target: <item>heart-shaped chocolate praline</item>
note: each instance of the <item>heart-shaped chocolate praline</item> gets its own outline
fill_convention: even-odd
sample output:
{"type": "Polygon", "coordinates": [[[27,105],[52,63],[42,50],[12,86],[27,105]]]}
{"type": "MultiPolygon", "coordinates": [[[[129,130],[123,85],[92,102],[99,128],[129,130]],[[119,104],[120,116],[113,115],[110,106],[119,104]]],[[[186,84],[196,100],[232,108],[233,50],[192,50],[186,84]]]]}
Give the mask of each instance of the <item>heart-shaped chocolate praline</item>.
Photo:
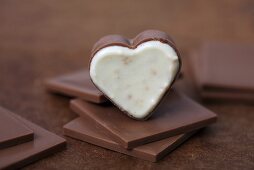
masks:
{"type": "Polygon", "coordinates": [[[181,66],[181,62],[179,53],[175,46],[175,44],[167,34],[163,32],[155,30],[149,30],[141,33],[131,40],[130,40],[118,35],[111,35],[104,37],[97,42],[94,47],[92,52],[92,56],[90,64],[90,76],[93,82],[99,90],[120,109],[133,118],[138,119],[144,119],[148,118],[159,103],[170,87],[171,87],[180,71],[181,66]]]}

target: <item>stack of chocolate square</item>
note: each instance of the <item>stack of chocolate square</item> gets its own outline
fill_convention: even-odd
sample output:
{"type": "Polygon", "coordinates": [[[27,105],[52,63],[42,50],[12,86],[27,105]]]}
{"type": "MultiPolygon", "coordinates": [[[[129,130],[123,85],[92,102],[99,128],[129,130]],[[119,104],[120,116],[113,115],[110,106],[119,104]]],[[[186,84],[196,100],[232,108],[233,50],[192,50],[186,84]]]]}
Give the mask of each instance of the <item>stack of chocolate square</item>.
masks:
{"type": "Polygon", "coordinates": [[[52,154],[64,149],[66,144],[65,139],[62,138],[48,131],[9,111],[1,107],[0,108],[0,169],[17,169],[22,167],[28,164],[52,154]]]}
{"type": "Polygon", "coordinates": [[[90,79],[88,70],[82,70],[75,73],[62,76],[52,79],[47,82],[47,88],[53,92],[76,98],[76,99],[71,100],[70,105],[72,110],[80,116],[64,126],[64,132],[67,136],[115,151],[150,161],[155,162],[162,158],[199,130],[216,121],[217,115],[197,103],[188,97],[174,89],[166,96],[149,119],[145,121],[140,121],[132,119],[124,114],[119,109],[106,99],[102,93],[94,86],[90,79]]]}

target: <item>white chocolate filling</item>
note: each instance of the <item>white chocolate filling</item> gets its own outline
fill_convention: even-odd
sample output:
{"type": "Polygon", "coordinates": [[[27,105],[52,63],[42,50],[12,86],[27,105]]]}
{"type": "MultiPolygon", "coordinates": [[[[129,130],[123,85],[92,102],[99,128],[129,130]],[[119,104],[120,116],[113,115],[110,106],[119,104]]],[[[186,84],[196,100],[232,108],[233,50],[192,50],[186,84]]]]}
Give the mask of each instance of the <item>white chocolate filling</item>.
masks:
{"type": "Polygon", "coordinates": [[[179,68],[179,59],[176,52],[170,45],[157,41],[149,41],[141,44],[136,49],[130,49],[126,47],[118,46],[111,46],[103,48],[96,53],[92,59],[90,67],[90,75],[92,80],[100,90],[110,98],[118,107],[127,112],[132,116],[138,119],[146,118],[156,106],[174,79],[179,68]]]}

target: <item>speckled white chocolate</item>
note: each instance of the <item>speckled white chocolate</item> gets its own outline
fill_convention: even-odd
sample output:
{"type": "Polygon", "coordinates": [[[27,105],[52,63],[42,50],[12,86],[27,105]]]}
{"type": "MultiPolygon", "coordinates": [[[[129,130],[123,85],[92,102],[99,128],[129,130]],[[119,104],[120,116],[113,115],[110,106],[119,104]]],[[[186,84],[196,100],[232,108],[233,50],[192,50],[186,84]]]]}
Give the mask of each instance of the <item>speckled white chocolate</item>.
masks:
{"type": "Polygon", "coordinates": [[[90,75],[92,80],[103,93],[107,95],[116,105],[127,112],[132,116],[138,119],[146,118],[156,106],[174,79],[179,69],[179,59],[174,49],[167,44],[157,41],[149,41],[139,45],[136,49],[130,49],[126,47],[114,46],[105,47],[97,52],[92,59],[90,67],[90,75]]]}

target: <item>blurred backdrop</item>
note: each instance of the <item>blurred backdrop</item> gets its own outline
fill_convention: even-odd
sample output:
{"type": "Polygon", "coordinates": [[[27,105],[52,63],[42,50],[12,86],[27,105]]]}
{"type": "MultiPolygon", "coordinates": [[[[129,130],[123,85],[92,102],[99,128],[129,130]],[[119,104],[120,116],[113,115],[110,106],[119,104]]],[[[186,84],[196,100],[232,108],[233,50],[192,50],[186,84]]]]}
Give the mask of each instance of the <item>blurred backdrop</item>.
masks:
{"type": "Polygon", "coordinates": [[[180,48],[184,52],[196,46],[203,41],[210,40],[238,41],[245,42],[254,42],[254,0],[248,0],[172,0],[142,0],[138,1],[130,0],[123,1],[115,0],[100,1],[88,0],[76,0],[72,1],[64,0],[0,0],[0,50],[3,51],[23,50],[27,51],[36,50],[41,50],[41,53],[47,55],[47,51],[55,51],[55,56],[60,60],[62,55],[71,55],[73,60],[87,60],[91,47],[95,41],[105,34],[122,34],[128,37],[132,37],[143,30],[151,28],[162,30],[171,34],[180,48]]]}

